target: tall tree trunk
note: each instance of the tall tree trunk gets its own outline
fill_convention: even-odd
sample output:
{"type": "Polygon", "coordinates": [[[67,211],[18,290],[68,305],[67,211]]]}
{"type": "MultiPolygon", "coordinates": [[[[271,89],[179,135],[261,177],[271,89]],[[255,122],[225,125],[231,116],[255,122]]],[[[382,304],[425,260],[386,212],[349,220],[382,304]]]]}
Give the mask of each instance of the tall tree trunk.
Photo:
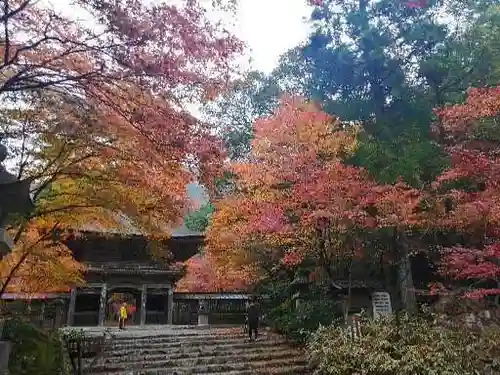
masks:
{"type": "Polygon", "coordinates": [[[398,278],[401,301],[404,308],[408,313],[413,314],[417,313],[417,307],[414,283],[413,280],[408,245],[405,240],[404,235],[400,235],[399,231],[395,228],[395,239],[394,243],[397,247],[398,261],[398,278]]]}

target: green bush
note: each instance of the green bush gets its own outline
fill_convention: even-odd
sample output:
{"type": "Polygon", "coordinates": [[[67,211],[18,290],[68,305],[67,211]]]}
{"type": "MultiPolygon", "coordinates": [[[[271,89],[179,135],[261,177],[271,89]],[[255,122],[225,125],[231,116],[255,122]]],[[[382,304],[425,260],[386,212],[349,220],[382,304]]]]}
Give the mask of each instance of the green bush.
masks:
{"type": "Polygon", "coordinates": [[[61,337],[56,331],[52,332],[45,332],[38,329],[32,324],[15,319],[11,319],[6,322],[4,330],[4,339],[12,342],[12,351],[9,360],[9,370],[11,375],[61,375],[66,373],[67,365],[65,354],[65,349],[61,337]]]}
{"type": "Polygon", "coordinates": [[[317,283],[311,283],[307,285],[307,289],[302,291],[300,304],[297,309],[295,300],[292,296],[296,294],[298,290],[293,284],[294,275],[286,274],[283,273],[275,277],[266,280],[260,284],[257,293],[267,297],[263,302],[264,323],[268,325],[274,330],[299,343],[306,343],[311,333],[315,331],[321,324],[326,325],[331,324],[343,315],[341,309],[337,302],[325,296],[324,286],[317,283]]]}
{"type": "Polygon", "coordinates": [[[492,330],[480,333],[474,333],[459,329],[446,328],[429,319],[413,318],[403,315],[396,319],[372,321],[365,320],[361,323],[362,337],[354,341],[343,328],[336,326],[322,327],[312,335],[308,346],[311,360],[317,368],[317,375],[473,375],[498,374],[499,367],[498,356],[500,348],[500,335],[492,330]]]}
{"type": "Polygon", "coordinates": [[[266,316],[272,328],[298,343],[306,343],[313,332],[317,330],[320,325],[324,325],[331,324],[339,318],[341,314],[336,303],[330,300],[307,300],[301,301],[298,307],[295,306],[295,300],[287,299],[275,308],[270,309],[266,316]]]}

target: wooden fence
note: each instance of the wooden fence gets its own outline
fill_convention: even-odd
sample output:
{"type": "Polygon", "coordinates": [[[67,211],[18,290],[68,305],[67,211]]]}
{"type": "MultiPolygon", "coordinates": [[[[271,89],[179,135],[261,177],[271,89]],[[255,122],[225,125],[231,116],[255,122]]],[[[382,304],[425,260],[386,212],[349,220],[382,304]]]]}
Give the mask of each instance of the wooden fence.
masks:
{"type": "MultiPolygon", "coordinates": [[[[246,304],[248,296],[241,294],[195,294],[175,293],[174,297],[173,316],[173,324],[180,325],[194,325],[198,324],[199,309],[201,304],[205,306],[209,316],[208,324],[219,325],[243,325],[245,320],[246,304]]],[[[49,329],[63,327],[66,323],[67,303],[64,299],[36,300],[1,300],[1,313],[5,316],[23,317],[21,318],[32,323],[37,327],[49,329]]],[[[74,317],[76,325],[97,325],[98,310],[90,311],[76,311],[74,317]]],[[[166,316],[164,312],[155,313],[148,310],[147,324],[166,324],[166,316]]]]}
{"type": "Polygon", "coordinates": [[[174,295],[173,324],[184,325],[197,324],[200,306],[203,305],[208,315],[208,323],[214,325],[226,325],[224,324],[235,325],[244,324],[245,319],[246,303],[248,296],[241,294],[188,294],[180,293],[174,295]]]}
{"type": "Polygon", "coordinates": [[[29,301],[23,300],[15,300],[11,301],[1,300],[1,314],[7,318],[11,317],[15,318],[19,318],[29,322],[41,329],[53,329],[62,327],[66,322],[66,310],[64,301],[58,300],[51,300],[47,301],[41,300],[33,300],[29,301]]]}

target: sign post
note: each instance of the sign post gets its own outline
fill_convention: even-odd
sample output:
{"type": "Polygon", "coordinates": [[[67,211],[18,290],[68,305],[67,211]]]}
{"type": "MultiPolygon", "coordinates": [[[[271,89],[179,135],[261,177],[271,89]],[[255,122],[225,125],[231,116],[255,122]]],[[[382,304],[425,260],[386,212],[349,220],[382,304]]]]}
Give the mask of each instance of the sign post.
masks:
{"type": "Polygon", "coordinates": [[[376,292],[372,294],[373,318],[377,319],[381,317],[386,317],[392,315],[392,308],[390,294],[387,292],[376,292]]]}

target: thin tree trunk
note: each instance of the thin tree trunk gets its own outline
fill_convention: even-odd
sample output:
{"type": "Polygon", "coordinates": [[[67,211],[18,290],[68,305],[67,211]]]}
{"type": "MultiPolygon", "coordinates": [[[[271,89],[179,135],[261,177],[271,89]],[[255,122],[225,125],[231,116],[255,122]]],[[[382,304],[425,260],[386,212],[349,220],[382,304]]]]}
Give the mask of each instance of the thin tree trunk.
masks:
{"type": "Polygon", "coordinates": [[[397,253],[399,257],[398,262],[398,275],[401,300],[404,308],[408,313],[413,314],[417,313],[417,307],[414,283],[412,278],[411,263],[407,244],[405,240],[402,240],[395,229],[395,243],[398,247],[397,253]]]}
{"type": "MultiPolygon", "coordinates": [[[[500,294],[497,294],[494,299],[494,303],[497,308],[500,308],[500,294]]],[[[500,288],[500,279],[498,279],[497,281],[496,279],[497,287],[499,290],[500,288]]]]}
{"type": "Polygon", "coordinates": [[[351,259],[349,267],[348,282],[348,291],[344,314],[344,320],[346,325],[348,324],[348,320],[349,312],[351,307],[352,301],[352,261],[351,259]]]}

